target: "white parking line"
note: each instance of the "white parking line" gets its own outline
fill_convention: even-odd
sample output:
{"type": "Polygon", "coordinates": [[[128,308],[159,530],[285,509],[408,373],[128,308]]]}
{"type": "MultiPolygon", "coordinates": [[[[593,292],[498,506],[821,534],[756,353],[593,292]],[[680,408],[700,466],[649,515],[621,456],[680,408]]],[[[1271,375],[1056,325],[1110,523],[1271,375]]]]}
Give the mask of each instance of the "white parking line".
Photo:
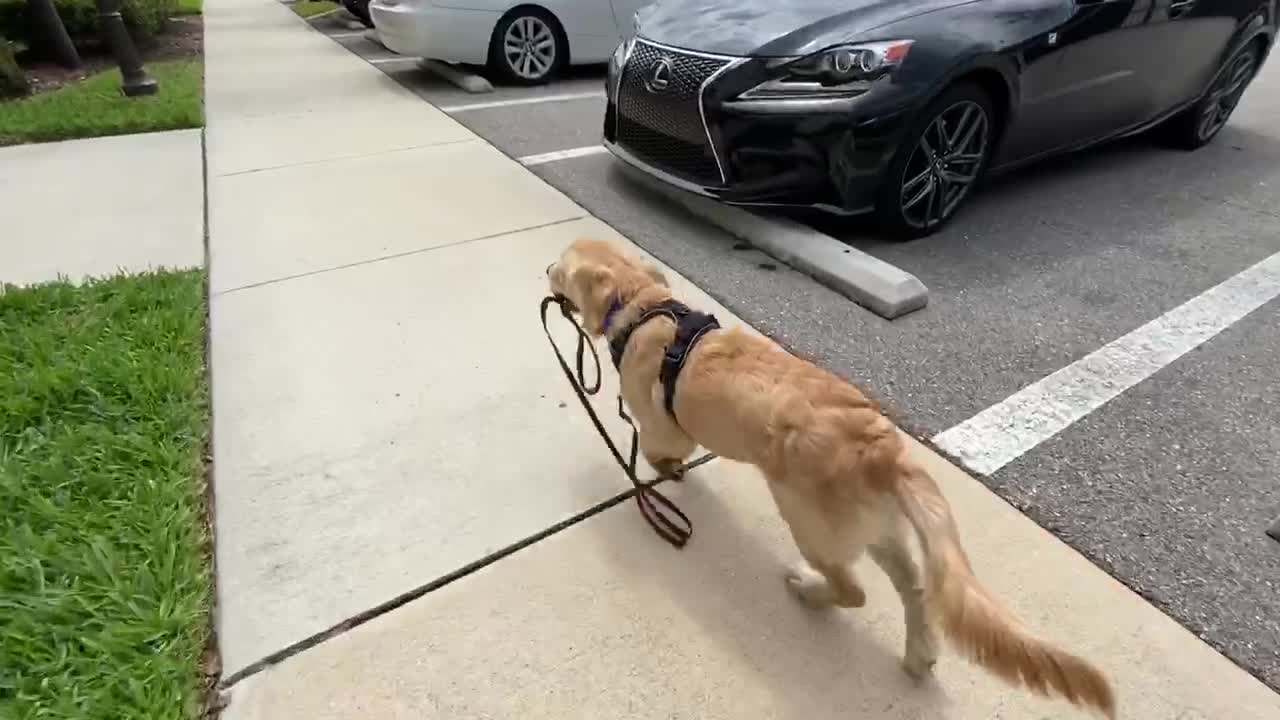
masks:
{"type": "Polygon", "coordinates": [[[307,17],[305,21],[310,22],[334,15],[342,11],[344,9],[340,7],[307,17]]]}
{"type": "Polygon", "coordinates": [[[527,166],[534,166],[569,159],[599,154],[607,152],[606,148],[600,145],[589,146],[526,156],[519,158],[519,162],[527,166]]]}
{"type": "Polygon", "coordinates": [[[371,59],[367,61],[374,65],[378,65],[399,62],[420,62],[423,58],[414,56],[394,56],[394,57],[371,59]]]}
{"type": "Polygon", "coordinates": [[[334,33],[327,36],[333,39],[347,39],[359,37],[363,37],[370,31],[366,29],[367,30],[334,33]]]}
{"type": "Polygon", "coordinates": [[[586,99],[604,98],[606,94],[602,91],[543,95],[524,98],[447,106],[438,108],[447,113],[455,113],[496,108],[534,104],[568,101],[586,99]]]}
{"type": "Polygon", "coordinates": [[[1206,291],[1170,311],[933,438],[935,445],[960,459],[967,468],[982,475],[990,475],[1211,338],[1280,294],[1280,252],[1206,291]]]}

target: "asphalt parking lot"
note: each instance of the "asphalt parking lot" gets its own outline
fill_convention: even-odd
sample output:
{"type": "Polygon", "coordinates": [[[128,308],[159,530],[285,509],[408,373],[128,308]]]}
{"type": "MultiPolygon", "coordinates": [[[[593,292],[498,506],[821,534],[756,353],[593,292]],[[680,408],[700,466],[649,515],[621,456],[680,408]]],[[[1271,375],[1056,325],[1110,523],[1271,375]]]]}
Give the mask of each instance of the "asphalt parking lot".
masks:
{"type": "Polygon", "coordinates": [[[1280,691],[1280,543],[1263,534],[1280,512],[1280,208],[1280,59],[1272,57],[1232,120],[1213,144],[1193,154],[1164,150],[1141,138],[1063,159],[990,183],[946,232],[904,245],[879,241],[857,225],[823,223],[824,230],[919,277],[930,289],[929,307],[893,321],[884,320],[627,181],[598,145],[603,107],[603,68],[578,71],[548,87],[468,94],[371,42],[364,32],[335,23],[319,23],[321,30],[475,131],[789,347],[868,388],[919,438],[935,441],[987,410],[998,415],[1022,397],[1078,409],[1076,420],[1019,426],[1016,412],[971,438],[973,444],[1009,445],[1009,435],[1025,441],[982,478],[993,490],[1274,688],[1280,691]],[[1102,351],[1119,338],[1131,338],[1127,351],[1102,351]],[[1059,387],[1044,379],[1061,370],[1069,382],[1059,387]]]}

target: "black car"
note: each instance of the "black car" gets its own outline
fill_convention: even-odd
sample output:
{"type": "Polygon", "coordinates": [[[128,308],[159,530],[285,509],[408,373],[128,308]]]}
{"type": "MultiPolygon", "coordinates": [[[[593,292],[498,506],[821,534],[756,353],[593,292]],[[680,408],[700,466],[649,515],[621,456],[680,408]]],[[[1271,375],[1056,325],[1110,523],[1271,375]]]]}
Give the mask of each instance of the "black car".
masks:
{"type": "Polygon", "coordinates": [[[1275,38],[1277,0],[659,0],[636,13],[634,37],[620,44],[609,66],[604,144],[622,160],[671,184],[734,204],[815,207],[842,214],[877,213],[891,231],[906,238],[931,234],[948,221],[987,170],[1004,169],[1113,138],[1154,128],[1173,145],[1189,149],[1206,144],[1220,130],[1265,59],[1275,38]]]}

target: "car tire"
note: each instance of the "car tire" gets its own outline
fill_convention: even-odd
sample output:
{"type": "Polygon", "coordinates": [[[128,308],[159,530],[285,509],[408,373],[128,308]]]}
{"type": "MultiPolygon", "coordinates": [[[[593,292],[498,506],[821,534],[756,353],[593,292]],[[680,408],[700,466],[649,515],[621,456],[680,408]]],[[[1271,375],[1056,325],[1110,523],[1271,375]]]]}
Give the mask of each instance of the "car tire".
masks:
{"type": "Polygon", "coordinates": [[[488,61],[489,70],[504,82],[517,85],[544,85],[567,63],[569,50],[566,36],[560,24],[554,16],[545,10],[525,7],[514,10],[499,20],[491,38],[488,61]]]}
{"type": "Polygon", "coordinates": [[[975,83],[961,83],[950,87],[927,105],[907,132],[889,165],[877,197],[876,214],[881,226],[893,240],[910,240],[934,234],[951,221],[982,179],[988,164],[997,135],[998,121],[990,95],[975,83]]]}
{"type": "Polygon", "coordinates": [[[1158,128],[1158,136],[1169,146],[1185,150],[1195,150],[1211,142],[1226,124],[1240,99],[1260,68],[1264,49],[1262,42],[1256,41],[1242,48],[1226,60],[1202,97],[1193,105],[1167,121],[1158,128]]]}
{"type": "Polygon", "coordinates": [[[370,0],[342,0],[343,6],[364,25],[369,28],[373,28],[374,26],[369,9],[369,4],[370,0]]]}

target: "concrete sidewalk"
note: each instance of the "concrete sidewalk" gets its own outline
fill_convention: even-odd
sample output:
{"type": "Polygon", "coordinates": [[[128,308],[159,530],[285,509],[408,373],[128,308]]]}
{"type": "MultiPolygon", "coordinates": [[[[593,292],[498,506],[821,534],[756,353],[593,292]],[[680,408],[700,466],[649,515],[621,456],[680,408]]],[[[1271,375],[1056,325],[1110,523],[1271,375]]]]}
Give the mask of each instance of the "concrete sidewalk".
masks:
{"type": "MultiPolygon", "coordinates": [[[[820,615],[804,611],[784,591],[780,570],[795,554],[760,479],[748,468],[718,461],[671,493],[697,524],[690,547],[676,552],[653,536],[627,502],[350,629],[348,622],[617,495],[626,485],[559,372],[535,317],[546,265],[576,236],[622,237],[502,154],[307,26],[274,0],[208,0],[205,6],[219,635],[230,698],[226,720],[360,718],[973,718],[1080,717],[1068,707],[1007,688],[951,656],[943,656],[936,683],[914,688],[898,668],[902,642],[901,606],[878,572],[865,572],[871,601],[864,610],[820,615]]],[[[1125,718],[1243,720],[1280,717],[1280,698],[954,468],[919,446],[954,504],[978,573],[1033,629],[1096,661],[1115,679],[1125,718]]],[[[733,324],[733,313],[674,275],[681,295],[733,324]]],[[[617,386],[606,369],[603,399],[617,386]]]]}
{"type": "Polygon", "coordinates": [[[63,275],[74,281],[123,271],[135,272],[162,267],[174,269],[204,265],[204,202],[201,130],[193,129],[13,146],[0,148],[0,217],[5,225],[0,241],[0,282],[23,285],[54,280],[63,275]]]}

